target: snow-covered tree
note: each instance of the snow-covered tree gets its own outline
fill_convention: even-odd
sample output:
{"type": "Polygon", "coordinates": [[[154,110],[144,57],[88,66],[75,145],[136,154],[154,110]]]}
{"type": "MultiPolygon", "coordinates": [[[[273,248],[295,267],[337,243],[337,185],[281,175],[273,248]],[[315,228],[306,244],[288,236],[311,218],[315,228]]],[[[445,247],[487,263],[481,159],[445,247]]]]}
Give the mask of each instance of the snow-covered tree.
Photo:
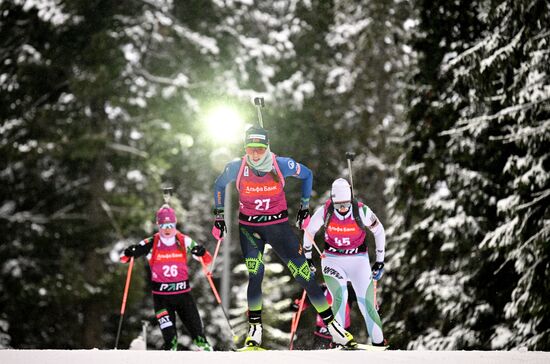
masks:
{"type": "Polygon", "coordinates": [[[388,252],[392,269],[390,283],[393,289],[390,329],[397,333],[398,342],[411,348],[425,347],[433,349],[499,349],[525,346],[540,350],[549,347],[548,316],[548,290],[543,288],[548,280],[548,150],[544,146],[548,141],[548,10],[548,4],[543,1],[480,2],[418,2],[419,26],[414,47],[418,53],[418,69],[411,81],[409,127],[404,137],[406,149],[397,166],[398,175],[391,189],[396,195],[392,203],[393,241],[388,252]]]}

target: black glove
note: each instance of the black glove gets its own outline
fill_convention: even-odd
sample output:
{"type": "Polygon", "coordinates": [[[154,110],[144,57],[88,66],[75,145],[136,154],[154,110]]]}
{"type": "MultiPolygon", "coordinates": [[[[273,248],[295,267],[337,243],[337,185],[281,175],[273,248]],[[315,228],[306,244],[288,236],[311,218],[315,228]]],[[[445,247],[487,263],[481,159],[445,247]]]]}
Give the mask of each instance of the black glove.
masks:
{"type": "Polygon", "coordinates": [[[372,267],[372,272],[373,280],[377,281],[382,277],[384,270],[384,263],[382,262],[375,262],[372,267]]]}
{"type": "Polygon", "coordinates": [[[215,218],[214,225],[212,229],[212,233],[214,237],[219,241],[222,237],[223,239],[224,234],[227,230],[226,225],[224,219],[224,213],[222,209],[216,209],[214,210],[215,218]]]}
{"type": "Polygon", "coordinates": [[[206,249],[201,245],[196,245],[191,249],[191,253],[196,256],[201,257],[206,253],[206,249]]]}
{"type": "Polygon", "coordinates": [[[311,272],[315,273],[316,272],[316,268],[312,259],[307,259],[307,262],[309,266],[311,272]]]}
{"type": "Polygon", "coordinates": [[[296,221],[296,226],[300,229],[305,229],[309,223],[310,219],[310,214],[309,207],[304,207],[300,204],[300,208],[297,214],[296,221]]]}
{"type": "Polygon", "coordinates": [[[134,257],[136,254],[138,245],[132,245],[128,247],[124,250],[124,255],[128,257],[134,257]]]}

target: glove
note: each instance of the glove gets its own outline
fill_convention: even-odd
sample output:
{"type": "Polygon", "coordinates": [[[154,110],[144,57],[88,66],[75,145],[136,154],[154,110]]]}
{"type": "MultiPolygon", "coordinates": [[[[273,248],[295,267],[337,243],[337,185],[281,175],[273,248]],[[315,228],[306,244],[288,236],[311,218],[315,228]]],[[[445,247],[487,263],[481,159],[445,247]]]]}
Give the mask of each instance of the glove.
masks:
{"type": "MultiPolygon", "coordinates": [[[[299,312],[300,300],[301,299],[297,298],[291,303],[290,307],[291,311],[295,312],[299,312]]],[[[305,303],[303,307],[302,306],[302,311],[306,310],[305,309],[305,303]]]]}
{"type": "Polygon", "coordinates": [[[315,273],[316,272],[316,268],[312,259],[307,259],[307,262],[311,272],[315,273]]]}
{"type": "Polygon", "coordinates": [[[137,249],[137,245],[132,245],[128,247],[124,250],[124,256],[129,257],[134,257],[136,254],[137,249]]]}
{"type": "Polygon", "coordinates": [[[296,226],[300,229],[304,229],[308,226],[310,219],[310,214],[309,207],[307,206],[300,205],[300,208],[297,214],[296,221],[296,226]]]}
{"type": "Polygon", "coordinates": [[[199,257],[205,256],[206,250],[203,245],[196,245],[191,249],[191,253],[196,256],[199,257]]]}
{"type": "Polygon", "coordinates": [[[224,235],[224,234],[227,230],[224,218],[224,214],[223,210],[219,209],[215,209],[214,211],[215,217],[214,225],[212,229],[212,235],[218,240],[222,239],[224,235]]]}
{"type": "MultiPolygon", "coordinates": [[[[300,300],[301,299],[297,298],[290,304],[290,310],[293,312],[298,312],[300,309],[300,300]]],[[[307,298],[304,302],[304,304],[302,307],[302,312],[304,312],[308,307],[307,298]]]]}
{"type": "Polygon", "coordinates": [[[304,246],[304,255],[307,260],[311,260],[312,258],[312,250],[311,246],[304,246]]]}
{"type": "Polygon", "coordinates": [[[376,262],[373,264],[372,271],[373,280],[377,281],[382,277],[384,270],[384,263],[382,262],[376,262]]]}

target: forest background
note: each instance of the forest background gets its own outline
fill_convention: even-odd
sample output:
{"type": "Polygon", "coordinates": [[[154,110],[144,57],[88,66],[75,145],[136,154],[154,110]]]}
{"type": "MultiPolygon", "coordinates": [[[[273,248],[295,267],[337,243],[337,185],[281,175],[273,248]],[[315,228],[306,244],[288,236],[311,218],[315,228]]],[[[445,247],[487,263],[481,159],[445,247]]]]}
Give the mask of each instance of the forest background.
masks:
{"type": "MultiPolygon", "coordinates": [[[[103,0],[0,0],[0,323],[0,348],[113,348],[127,268],[117,261],[122,248],[154,233],[154,213],[162,202],[161,186],[174,185],[179,228],[212,251],[216,243],[211,236],[213,187],[221,159],[241,157],[244,126],[234,135],[222,128],[235,113],[250,125],[257,120],[252,97],[265,97],[264,124],[270,132],[272,151],[307,165],[314,173],[313,209],[325,202],[333,179],[348,176],[345,152],[358,154],[353,166],[355,194],[377,213],[387,230],[386,271],[378,287],[385,334],[394,348],[413,349],[550,350],[550,188],[549,184],[550,94],[550,4],[542,0],[463,1],[381,0],[358,1],[146,0],[107,1],[103,0]],[[217,128],[207,128],[211,115],[220,115],[217,128]]],[[[264,281],[266,336],[271,348],[288,346],[291,300],[301,293],[273,254],[268,254],[268,275],[264,281]]],[[[134,272],[120,345],[125,348],[141,331],[141,320],[149,320],[149,348],[160,347],[160,335],[154,319],[145,261],[137,261],[134,272]]],[[[191,263],[193,291],[211,341],[219,349],[228,349],[230,339],[226,323],[196,262],[191,263]]],[[[239,335],[245,332],[245,275],[237,240],[223,242],[222,250],[231,251],[233,265],[230,316],[239,335]]],[[[289,179],[286,189],[292,217],[299,207],[299,180],[289,179]]],[[[308,312],[300,325],[298,341],[307,348],[314,315],[308,312]]],[[[363,342],[367,333],[356,311],[351,331],[363,342]]]]}

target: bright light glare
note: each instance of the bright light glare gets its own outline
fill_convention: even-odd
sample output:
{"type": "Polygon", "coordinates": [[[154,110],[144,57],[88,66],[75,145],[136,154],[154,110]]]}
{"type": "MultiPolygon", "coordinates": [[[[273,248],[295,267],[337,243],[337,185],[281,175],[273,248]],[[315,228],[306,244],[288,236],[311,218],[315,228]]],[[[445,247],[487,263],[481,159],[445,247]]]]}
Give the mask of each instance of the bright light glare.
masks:
{"type": "Polygon", "coordinates": [[[242,117],[234,110],[228,107],[218,107],[208,113],[205,119],[205,124],[208,134],[211,135],[213,140],[219,140],[225,143],[229,142],[233,143],[244,140],[244,123],[242,117]]]}

